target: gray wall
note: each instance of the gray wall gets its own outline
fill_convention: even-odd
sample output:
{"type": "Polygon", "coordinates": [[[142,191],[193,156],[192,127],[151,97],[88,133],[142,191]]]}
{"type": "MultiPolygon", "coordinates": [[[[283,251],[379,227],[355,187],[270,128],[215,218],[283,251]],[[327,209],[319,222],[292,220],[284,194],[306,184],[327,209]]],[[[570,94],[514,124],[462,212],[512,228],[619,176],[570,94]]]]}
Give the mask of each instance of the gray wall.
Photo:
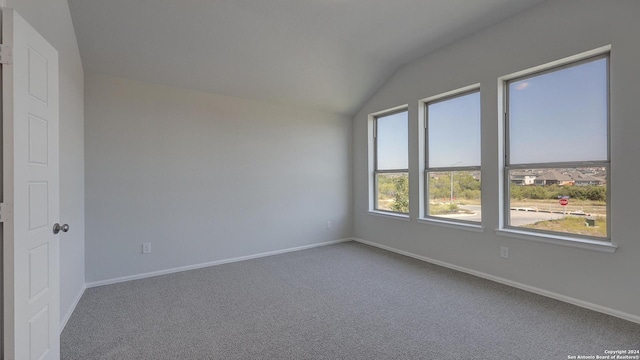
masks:
{"type": "Polygon", "coordinates": [[[640,241],[638,235],[638,222],[640,165],[637,159],[640,149],[637,137],[640,132],[638,89],[640,82],[640,42],[639,1],[586,1],[571,0],[547,2],[403,67],[378,91],[354,117],[353,138],[354,160],[354,233],[356,237],[448,263],[635,315],[640,316],[640,241]],[[611,233],[613,241],[619,245],[618,251],[613,254],[503,237],[493,231],[498,228],[499,213],[498,164],[498,111],[497,78],[502,76],[602,46],[612,43],[611,66],[611,233]],[[484,232],[479,233],[418,223],[414,220],[418,215],[418,120],[417,109],[419,100],[475,83],[481,83],[482,109],[482,141],[484,232]],[[368,215],[367,134],[367,114],[403,104],[410,105],[410,172],[411,222],[368,215]],[[510,259],[499,258],[500,245],[510,246],[510,259]]]}
{"type": "Polygon", "coordinates": [[[71,231],[60,236],[60,278],[61,284],[60,317],[63,322],[83,289],[85,281],[84,206],[84,73],[68,5],[66,0],[6,0],[7,6],[14,9],[48,40],[59,51],[60,112],[60,221],[71,226],[71,231]]]}
{"type": "Polygon", "coordinates": [[[352,234],[350,189],[351,163],[351,120],[347,117],[314,112],[266,103],[154,85],[97,74],[86,74],[86,258],[88,283],[103,280],[329,241],[348,237],[352,234]],[[142,242],[152,242],[152,253],[147,255],[141,253],[142,242]],[[332,221],[332,229],[326,229],[326,220],[332,221]]]}

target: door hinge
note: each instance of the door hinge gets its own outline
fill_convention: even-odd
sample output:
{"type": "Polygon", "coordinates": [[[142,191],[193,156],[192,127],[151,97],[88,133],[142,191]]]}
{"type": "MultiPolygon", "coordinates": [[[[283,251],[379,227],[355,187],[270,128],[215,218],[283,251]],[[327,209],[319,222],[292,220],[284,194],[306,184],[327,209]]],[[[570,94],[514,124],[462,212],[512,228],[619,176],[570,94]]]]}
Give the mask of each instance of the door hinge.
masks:
{"type": "Polygon", "coordinates": [[[0,64],[12,64],[13,60],[13,56],[12,47],[8,45],[0,44],[0,64]]]}
{"type": "Polygon", "coordinates": [[[13,211],[13,208],[11,204],[4,203],[0,203],[0,222],[5,222],[11,219],[13,211]]]}

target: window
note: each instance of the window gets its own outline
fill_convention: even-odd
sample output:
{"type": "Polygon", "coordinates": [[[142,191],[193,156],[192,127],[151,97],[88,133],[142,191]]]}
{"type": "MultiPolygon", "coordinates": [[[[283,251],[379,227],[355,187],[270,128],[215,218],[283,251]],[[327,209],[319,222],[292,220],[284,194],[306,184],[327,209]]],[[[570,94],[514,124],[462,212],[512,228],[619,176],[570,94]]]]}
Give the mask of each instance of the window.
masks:
{"type": "Polygon", "coordinates": [[[608,55],[600,55],[559,67],[509,80],[505,84],[506,93],[505,130],[506,134],[505,159],[505,220],[508,227],[535,232],[609,241],[608,190],[610,168],[609,149],[608,55]]]}
{"type": "Polygon", "coordinates": [[[408,214],[409,208],[408,165],[408,111],[404,109],[398,112],[388,113],[374,117],[373,129],[374,145],[374,189],[373,196],[374,210],[396,213],[408,214]]]}
{"type": "Polygon", "coordinates": [[[480,131],[481,119],[479,90],[475,89],[470,92],[459,93],[452,96],[437,99],[426,103],[425,140],[426,138],[425,155],[425,214],[429,217],[439,218],[452,221],[481,223],[481,149],[480,144],[481,136],[480,131]]]}

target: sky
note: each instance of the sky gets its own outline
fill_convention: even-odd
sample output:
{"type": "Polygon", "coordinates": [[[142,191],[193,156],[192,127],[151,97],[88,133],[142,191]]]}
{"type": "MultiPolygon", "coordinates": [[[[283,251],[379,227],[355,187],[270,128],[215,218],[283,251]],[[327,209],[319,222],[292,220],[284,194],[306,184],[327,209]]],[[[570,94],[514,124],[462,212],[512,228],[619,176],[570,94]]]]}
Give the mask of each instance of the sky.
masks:
{"type": "Polygon", "coordinates": [[[590,62],[510,83],[509,88],[509,128],[510,164],[607,160],[607,58],[602,58],[590,62]]]}
{"type": "MultiPolygon", "coordinates": [[[[601,58],[581,64],[509,82],[508,87],[508,111],[510,164],[593,161],[607,160],[607,75],[607,58],[601,58]]],[[[443,167],[480,166],[480,121],[481,113],[479,91],[428,105],[428,167],[443,167]]],[[[408,113],[405,112],[379,117],[377,126],[378,170],[408,169],[408,113]]],[[[484,121],[499,121],[495,118],[484,121]]]]}
{"type": "Polygon", "coordinates": [[[428,105],[427,119],[428,123],[428,168],[440,167],[481,166],[480,128],[481,124],[480,91],[434,103],[428,105]]]}
{"type": "Polygon", "coordinates": [[[377,170],[408,169],[408,111],[377,118],[377,170]]]}

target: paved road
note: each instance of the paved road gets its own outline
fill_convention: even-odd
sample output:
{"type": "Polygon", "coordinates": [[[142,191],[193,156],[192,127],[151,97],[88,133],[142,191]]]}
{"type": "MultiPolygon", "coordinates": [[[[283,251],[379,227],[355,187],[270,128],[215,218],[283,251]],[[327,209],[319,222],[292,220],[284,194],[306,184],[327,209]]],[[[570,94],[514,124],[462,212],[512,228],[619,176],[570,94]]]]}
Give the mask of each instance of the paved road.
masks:
{"type": "MultiPolygon", "coordinates": [[[[540,221],[558,219],[560,219],[564,216],[561,214],[551,213],[535,212],[511,210],[511,226],[521,226],[534,223],[540,221]]],[[[473,212],[473,214],[440,215],[444,218],[455,219],[480,222],[481,220],[481,213],[480,215],[481,205],[460,205],[459,207],[473,212]]]]}
{"type": "Polygon", "coordinates": [[[456,219],[468,221],[481,222],[481,205],[459,205],[459,208],[473,212],[473,214],[460,214],[442,215],[438,216],[449,219],[456,219]]]}
{"type": "Polygon", "coordinates": [[[521,211],[511,210],[511,226],[520,226],[534,223],[540,221],[556,219],[562,219],[564,214],[550,213],[537,212],[521,211]]]}

